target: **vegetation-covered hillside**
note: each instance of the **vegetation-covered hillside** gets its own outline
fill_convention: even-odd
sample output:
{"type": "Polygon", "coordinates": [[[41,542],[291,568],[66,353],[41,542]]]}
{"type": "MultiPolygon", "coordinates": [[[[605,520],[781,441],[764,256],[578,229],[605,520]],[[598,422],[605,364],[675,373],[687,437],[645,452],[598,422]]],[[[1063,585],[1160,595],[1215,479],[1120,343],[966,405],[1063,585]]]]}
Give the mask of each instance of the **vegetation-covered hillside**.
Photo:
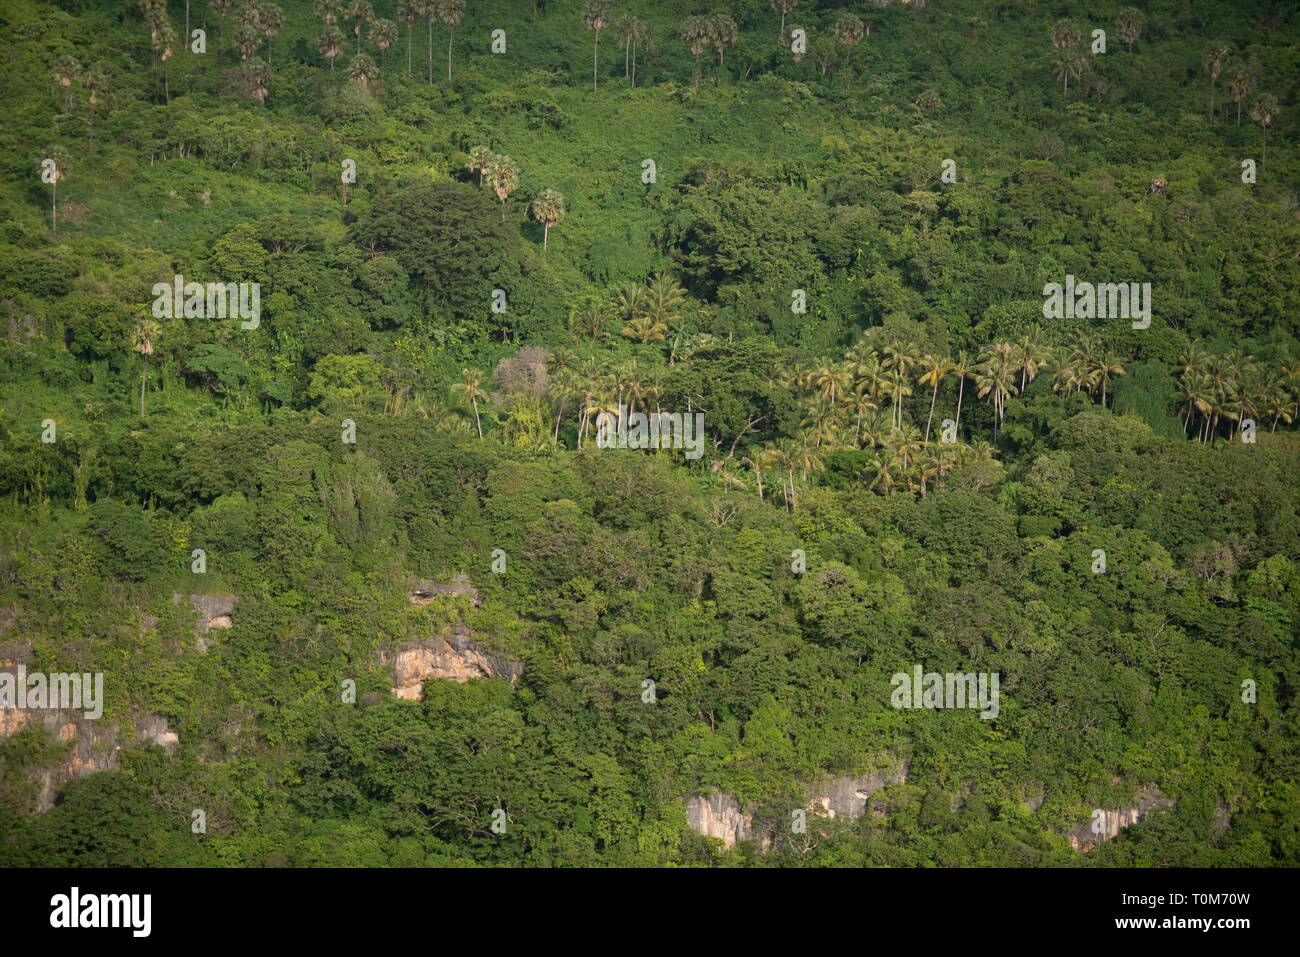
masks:
{"type": "Polygon", "coordinates": [[[1300,19],[1286,4],[1205,0],[1091,3],[1018,0],[592,0],[247,0],[7,0],[0,12],[0,163],[0,672],[103,673],[104,715],[93,722],[0,711],[0,865],[1293,866],[1300,862],[1299,633],[1300,629],[1300,204],[1295,156],[1300,19]],[[969,708],[897,707],[894,675],[923,672],[997,675],[997,716],[969,708]],[[701,445],[651,450],[609,435],[637,414],[703,415],[701,445]],[[826,813],[824,781],[895,770],[857,815],[826,813]],[[691,818],[694,798],[725,794],[747,821],[738,842],[691,818]],[[1104,842],[1095,814],[1153,808],[1104,842]]]}

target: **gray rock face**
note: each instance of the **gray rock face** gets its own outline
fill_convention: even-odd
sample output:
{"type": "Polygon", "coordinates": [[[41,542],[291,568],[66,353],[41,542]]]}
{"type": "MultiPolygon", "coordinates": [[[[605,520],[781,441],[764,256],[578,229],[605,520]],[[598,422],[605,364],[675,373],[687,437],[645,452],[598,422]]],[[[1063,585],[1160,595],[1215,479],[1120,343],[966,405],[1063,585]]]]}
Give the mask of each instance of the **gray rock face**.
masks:
{"type": "Polygon", "coordinates": [[[726,848],[730,849],[736,841],[749,839],[752,820],[751,814],[743,812],[735,798],[726,792],[713,791],[706,797],[692,795],[685,798],[685,808],[688,822],[692,829],[707,837],[722,839],[726,848]]]}
{"type": "Polygon", "coordinates": [[[821,791],[813,796],[813,802],[825,808],[831,817],[846,817],[851,821],[856,820],[866,813],[868,801],[873,795],[889,785],[904,784],[907,778],[907,766],[901,763],[890,768],[880,769],[873,772],[855,777],[843,776],[830,779],[821,791]]]}
{"type": "MultiPolygon", "coordinates": [[[[206,651],[210,645],[209,630],[215,628],[221,629],[233,627],[233,615],[236,599],[234,595],[220,595],[199,594],[190,596],[190,602],[194,609],[197,617],[195,628],[198,651],[206,651]]],[[[180,604],[183,597],[180,593],[173,593],[173,604],[180,604]]]]}

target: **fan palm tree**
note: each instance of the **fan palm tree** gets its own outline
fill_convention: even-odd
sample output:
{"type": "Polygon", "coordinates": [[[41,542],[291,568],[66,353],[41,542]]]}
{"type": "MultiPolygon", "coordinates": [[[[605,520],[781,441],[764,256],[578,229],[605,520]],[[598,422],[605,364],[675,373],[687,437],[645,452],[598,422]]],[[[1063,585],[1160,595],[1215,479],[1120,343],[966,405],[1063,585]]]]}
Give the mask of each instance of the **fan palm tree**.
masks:
{"type": "Polygon", "coordinates": [[[219,15],[219,58],[218,60],[219,66],[222,61],[224,53],[224,20],[230,11],[234,6],[234,0],[209,0],[209,7],[219,15]]]}
{"type": "Polygon", "coordinates": [[[386,69],[386,57],[387,49],[397,41],[399,33],[399,27],[394,21],[384,18],[379,18],[373,23],[370,32],[371,42],[381,51],[381,70],[386,69]]]}
{"type": "Polygon", "coordinates": [[[531,208],[533,215],[544,227],[544,252],[547,248],[549,229],[562,221],[566,214],[566,209],[564,197],[554,189],[545,189],[534,199],[531,208]]]}
{"type": "Polygon", "coordinates": [[[699,55],[708,39],[708,21],[703,17],[696,15],[690,15],[683,21],[682,26],[681,38],[690,48],[695,58],[694,85],[698,89],[699,72],[699,55]]]}
{"type": "Polygon", "coordinates": [[[448,64],[448,80],[452,80],[452,47],[455,27],[463,21],[464,4],[463,0],[443,0],[441,7],[441,17],[449,27],[448,64]]]}
{"type": "Polygon", "coordinates": [[[250,98],[263,105],[268,94],[271,75],[269,65],[259,58],[255,57],[243,64],[242,77],[245,91],[250,98]]]}
{"type": "Polygon", "coordinates": [[[286,17],[282,8],[275,4],[266,4],[261,7],[260,18],[260,27],[267,40],[268,48],[267,67],[271,62],[272,40],[284,25],[286,17]]]}
{"type": "Polygon", "coordinates": [[[785,28],[785,21],[786,15],[794,9],[798,5],[798,0],[770,0],[770,6],[773,11],[777,11],[781,13],[780,33],[784,34],[785,28]]]}
{"type": "Polygon", "coordinates": [[[480,176],[479,186],[482,186],[486,166],[493,154],[488,146],[480,144],[471,148],[467,156],[467,170],[471,172],[478,172],[480,176]]]}
{"type": "Polygon", "coordinates": [[[252,23],[242,23],[237,26],[234,43],[236,48],[240,53],[241,59],[245,64],[255,53],[261,41],[261,34],[258,26],[252,23]]]}
{"type": "Polygon", "coordinates": [[[313,9],[316,14],[322,18],[326,25],[330,25],[334,24],[338,18],[342,7],[342,0],[314,0],[313,9]]]}
{"type": "Polygon", "coordinates": [[[427,19],[428,31],[428,85],[432,86],[433,54],[433,27],[435,20],[439,17],[442,0],[418,0],[422,15],[427,19]]]}
{"type": "Polygon", "coordinates": [[[1126,7],[1119,12],[1116,23],[1118,32],[1121,38],[1128,46],[1130,54],[1132,51],[1132,46],[1140,34],[1143,23],[1143,17],[1140,11],[1132,7],[1126,7]]]}
{"type": "Polygon", "coordinates": [[[408,32],[408,79],[411,75],[411,60],[413,23],[422,15],[422,8],[420,0],[399,0],[394,8],[394,15],[397,19],[406,21],[408,32]]]}
{"type": "Polygon", "coordinates": [[[1229,67],[1230,85],[1230,94],[1237,107],[1237,126],[1240,127],[1242,104],[1245,98],[1253,89],[1255,80],[1253,71],[1250,66],[1245,63],[1238,61],[1229,67]]]}
{"type": "Polygon", "coordinates": [[[98,95],[104,92],[108,85],[108,75],[106,70],[101,64],[94,64],[85,70],[81,78],[89,96],[89,152],[93,153],[94,118],[98,95]]]}
{"type": "MultiPolygon", "coordinates": [[[[845,60],[846,64],[850,61],[857,45],[863,41],[868,29],[861,18],[852,13],[844,12],[837,18],[834,29],[835,39],[846,48],[845,60]]],[[[846,70],[846,80],[851,87],[851,78],[846,70]]]]}
{"type": "Polygon", "coordinates": [[[1062,19],[1056,22],[1051,29],[1051,40],[1053,47],[1060,49],[1066,49],[1075,45],[1080,41],[1080,30],[1072,20],[1062,19]]]}
{"type": "Polygon", "coordinates": [[[158,323],[149,318],[138,323],[132,333],[132,348],[143,356],[144,364],[142,376],[141,401],[141,419],[144,415],[144,408],[145,392],[147,381],[147,369],[148,357],[154,353],[154,340],[160,336],[161,331],[158,323]]]}
{"type": "Polygon", "coordinates": [[[63,98],[63,112],[68,114],[71,104],[71,88],[73,83],[77,81],[80,73],[80,65],[75,58],[64,53],[55,59],[53,69],[53,77],[56,83],[62,88],[63,98]]]}
{"type": "Polygon", "coordinates": [[[617,36],[625,41],[625,78],[631,78],[630,57],[631,44],[638,31],[639,23],[632,14],[624,13],[615,24],[614,28],[617,36]]]}
{"type": "Polygon", "coordinates": [[[520,172],[519,165],[511,157],[499,154],[493,154],[485,164],[484,171],[487,181],[498,197],[502,205],[502,219],[504,222],[504,207],[506,198],[518,188],[520,172]]]}
{"type": "MultiPolygon", "coordinates": [[[[724,46],[734,45],[737,41],[738,35],[737,25],[732,17],[724,13],[718,13],[708,19],[707,23],[708,37],[710,41],[715,47],[719,56],[719,71],[723,65],[723,58],[724,46]]],[[[718,78],[715,73],[715,83],[718,78]]]]}
{"type": "Polygon", "coordinates": [[[1260,124],[1263,131],[1263,155],[1261,167],[1266,166],[1267,148],[1267,131],[1279,113],[1278,100],[1271,94],[1260,94],[1250,111],[1250,117],[1260,124]]]}
{"type": "Polygon", "coordinates": [[[362,54],[352,57],[349,67],[348,72],[350,78],[360,84],[363,89],[367,89],[369,81],[376,76],[378,71],[377,66],[369,55],[362,54]]]}
{"type": "Polygon", "coordinates": [[[598,52],[599,32],[610,23],[610,17],[606,3],[601,0],[588,0],[584,7],[582,15],[587,28],[595,31],[595,40],[593,48],[593,92],[597,91],[598,83],[598,52]]]}
{"type": "Polygon", "coordinates": [[[169,75],[168,64],[179,38],[169,21],[164,18],[157,32],[157,47],[164,71],[165,102],[170,103],[169,86],[169,75]]]}
{"type": "Polygon", "coordinates": [[[475,369],[463,368],[462,373],[464,381],[455,383],[451,387],[452,396],[463,405],[469,405],[473,408],[478,436],[482,439],[481,421],[477,405],[478,400],[487,400],[487,395],[483,388],[483,382],[482,373],[475,369]]]}
{"type": "Polygon", "coordinates": [[[328,60],[332,72],[334,66],[334,60],[341,55],[341,45],[344,39],[343,32],[333,25],[327,25],[317,41],[318,49],[324,58],[328,60]]]}
{"type": "Polygon", "coordinates": [[[1231,54],[1230,48],[1221,43],[1215,43],[1203,54],[1202,63],[1204,69],[1211,77],[1210,117],[1212,122],[1214,111],[1215,87],[1218,78],[1227,59],[1231,54]]]}
{"type": "Polygon", "coordinates": [[[352,0],[343,15],[344,20],[350,24],[356,39],[356,56],[361,54],[361,37],[363,24],[373,22],[375,18],[375,12],[373,6],[366,0],[352,0]]]}

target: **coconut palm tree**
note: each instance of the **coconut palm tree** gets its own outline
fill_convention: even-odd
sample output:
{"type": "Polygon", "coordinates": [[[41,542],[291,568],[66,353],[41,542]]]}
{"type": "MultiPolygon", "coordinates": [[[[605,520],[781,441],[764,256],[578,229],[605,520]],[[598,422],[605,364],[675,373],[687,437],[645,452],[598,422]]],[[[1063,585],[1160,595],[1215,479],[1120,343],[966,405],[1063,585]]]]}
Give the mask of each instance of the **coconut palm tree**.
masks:
{"type": "Polygon", "coordinates": [[[1202,61],[1203,68],[1211,77],[1210,117],[1212,122],[1214,111],[1215,85],[1227,59],[1231,54],[1230,48],[1221,43],[1215,43],[1203,54],[1202,61]]]}
{"type": "Polygon", "coordinates": [[[545,189],[534,199],[531,208],[533,215],[544,227],[544,252],[547,248],[549,229],[563,220],[566,214],[566,209],[564,197],[554,189],[545,189]]]}
{"type": "Polygon", "coordinates": [[[1140,11],[1132,7],[1126,7],[1119,12],[1116,23],[1118,32],[1121,38],[1128,46],[1130,54],[1132,51],[1132,46],[1140,34],[1143,23],[1143,17],[1140,11]]]}
{"type": "Polygon", "coordinates": [[[888,449],[882,449],[870,456],[864,468],[864,476],[869,476],[868,488],[873,491],[879,491],[886,495],[897,484],[904,471],[904,467],[896,455],[888,449]]]}
{"type": "Polygon", "coordinates": [[[593,92],[597,91],[598,83],[598,52],[599,32],[610,23],[610,16],[606,3],[601,0],[588,0],[584,7],[582,15],[587,28],[595,31],[595,40],[593,48],[593,92]]]}
{"type": "Polygon", "coordinates": [[[161,331],[158,323],[151,319],[145,319],[137,324],[132,334],[132,348],[143,356],[144,364],[142,376],[141,401],[141,419],[144,415],[144,403],[147,380],[147,369],[148,357],[154,353],[154,340],[160,336],[161,331]]]}
{"type": "Polygon", "coordinates": [[[64,53],[55,59],[53,69],[53,77],[56,83],[62,88],[63,98],[63,112],[68,114],[71,104],[71,88],[73,83],[77,81],[80,73],[80,65],[75,58],[64,53]]]}
{"type": "Polygon", "coordinates": [[[260,26],[263,33],[267,37],[268,48],[267,67],[271,62],[272,39],[284,25],[286,17],[282,8],[275,4],[266,4],[261,7],[260,20],[260,26]]]}
{"type": "Polygon", "coordinates": [[[926,425],[924,440],[928,444],[930,431],[939,383],[954,369],[951,360],[946,356],[927,355],[922,357],[919,363],[922,373],[918,380],[918,384],[928,384],[932,386],[932,399],[926,425]]]}
{"type": "Polygon", "coordinates": [[[452,80],[452,47],[455,27],[463,21],[464,4],[463,0],[443,0],[441,7],[441,17],[449,26],[448,65],[448,80],[452,80]]]}
{"type": "Polygon", "coordinates": [[[976,370],[977,397],[982,398],[988,396],[992,399],[995,411],[994,434],[995,442],[997,429],[1005,416],[1005,402],[1008,397],[1017,394],[1017,390],[1014,379],[1015,372],[1012,359],[1012,347],[1006,343],[994,343],[980,357],[981,361],[976,370]]]}
{"type": "Polygon", "coordinates": [[[648,297],[646,289],[642,284],[628,283],[621,287],[617,292],[614,298],[614,307],[619,318],[624,322],[629,325],[637,318],[643,315],[647,309],[648,297]]]}
{"type": "Polygon", "coordinates": [[[590,338],[594,346],[598,338],[609,338],[608,327],[613,318],[610,308],[606,303],[595,301],[588,301],[581,307],[571,311],[568,326],[575,339],[590,338]]]}
{"type": "Polygon", "coordinates": [[[909,383],[909,377],[916,365],[917,359],[911,345],[893,342],[885,347],[882,367],[889,372],[890,393],[894,398],[896,427],[902,427],[902,399],[912,393],[909,383]]]}
{"type": "Polygon", "coordinates": [[[975,363],[965,350],[959,350],[956,357],[952,363],[952,372],[959,381],[959,392],[954,423],[956,429],[960,427],[960,415],[964,389],[964,382],[966,378],[975,378],[975,363]]]}
{"type": "Polygon", "coordinates": [[[352,0],[343,15],[344,20],[350,24],[356,39],[356,53],[359,57],[361,51],[361,37],[363,24],[373,22],[375,18],[375,12],[373,6],[366,0],[352,0]]]}
{"type": "Polygon", "coordinates": [[[1273,123],[1279,112],[1278,101],[1272,94],[1261,94],[1256,100],[1250,111],[1250,117],[1260,124],[1263,131],[1263,155],[1261,167],[1266,164],[1267,150],[1267,131],[1269,127],[1273,123]]]}
{"type": "Polygon", "coordinates": [[[1106,393],[1108,384],[1117,377],[1125,374],[1121,358],[1107,346],[1100,353],[1097,358],[1097,364],[1095,368],[1096,379],[1101,387],[1101,406],[1106,407],[1106,393]]]}
{"type": "Polygon", "coordinates": [[[679,286],[674,277],[667,273],[659,272],[647,283],[643,310],[654,322],[660,324],[666,332],[682,318],[677,308],[686,300],[686,290],[679,286]]]}
{"type": "Polygon", "coordinates": [[[1068,97],[1068,82],[1070,78],[1080,79],[1087,66],[1086,56],[1080,48],[1066,48],[1061,51],[1054,62],[1056,78],[1063,82],[1063,95],[1068,97]]]}
{"type": "Polygon", "coordinates": [[[396,42],[399,34],[399,27],[394,21],[384,18],[380,18],[375,20],[371,27],[369,35],[371,42],[381,51],[381,71],[386,69],[386,50],[396,42]]]}
{"type": "Polygon", "coordinates": [[[462,368],[462,374],[464,381],[455,383],[451,387],[452,396],[460,402],[462,406],[469,405],[473,408],[478,436],[482,439],[481,421],[477,405],[478,400],[487,400],[487,395],[483,388],[483,380],[482,373],[477,369],[462,368]]]}
{"type": "Polygon", "coordinates": [[[344,39],[343,32],[333,25],[327,25],[318,39],[317,45],[320,52],[329,62],[331,71],[334,67],[334,60],[341,55],[341,45],[344,39]]]}

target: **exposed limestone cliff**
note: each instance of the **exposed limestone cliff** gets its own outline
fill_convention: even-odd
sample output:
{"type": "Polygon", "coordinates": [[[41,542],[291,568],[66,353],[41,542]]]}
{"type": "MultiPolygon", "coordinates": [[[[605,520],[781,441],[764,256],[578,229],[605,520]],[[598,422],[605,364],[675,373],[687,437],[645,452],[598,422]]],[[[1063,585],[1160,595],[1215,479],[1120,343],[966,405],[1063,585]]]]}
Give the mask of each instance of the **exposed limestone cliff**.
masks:
{"type": "Polygon", "coordinates": [[[1174,802],[1165,796],[1153,785],[1147,785],[1139,790],[1132,805],[1120,808],[1106,809],[1104,816],[1098,822],[1101,829],[1099,833],[1093,831],[1092,818],[1067,832],[1072,849],[1086,853],[1105,841],[1116,837],[1121,830],[1145,819],[1151,812],[1173,806],[1174,802]]]}
{"type": "Polygon", "coordinates": [[[67,742],[70,747],[65,757],[52,766],[26,769],[37,781],[38,789],[33,811],[42,812],[53,806],[59,789],[66,781],[118,767],[119,753],[123,748],[151,743],[160,745],[170,754],[179,744],[178,735],[169,728],[165,719],[156,715],[145,715],[131,733],[124,733],[118,724],[86,719],[82,712],[56,709],[23,710],[6,708],[0,710],[0,741],[32,725],[40,727],[49,742],[67,742]]]}
{"type": "MultiPolygon", "coordinates": [[[[208,633],[211,629],[225,629],[233,627],[233,614],[236,598],[232,595],[219,595],[197,594],[189,596],[197,617],[195,628],[198,650],[202,652],[207,650],[210,644],[208,633]]],[[[179,593],[174,593],[172,597],[173,603],[179,605],[184,597],[179,593]]]]}

